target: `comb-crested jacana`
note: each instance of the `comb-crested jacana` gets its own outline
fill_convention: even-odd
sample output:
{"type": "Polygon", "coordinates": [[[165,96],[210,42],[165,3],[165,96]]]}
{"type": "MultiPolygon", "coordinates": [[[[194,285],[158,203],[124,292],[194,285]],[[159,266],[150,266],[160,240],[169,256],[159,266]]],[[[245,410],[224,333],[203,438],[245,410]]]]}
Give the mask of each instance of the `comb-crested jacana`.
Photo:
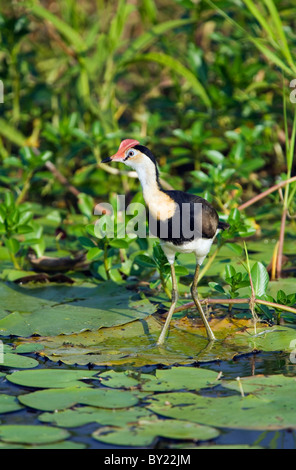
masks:
{"type": "Polygon", "coordinates": [[[171,305],[165,323],[158,340],[158,345],[163,345],[178,298],[178,288],[174,265],[175,253],[194,253],[196,257],[196,267],[191,290],[191,294],[205,326],[208,339],[212,342],[215,338],[198,298],[197,287],[200,267],[210,250],[212,244],[218,232],[226,229],[230,226],[219,219],[217,212],[209,202],[202,198],[186,192],[174,190],[166,190],[162,188],[159,179],[159,174],[156,159],[149,149],[136,140],[127,139],[122,141],[118,150],[114,155],[103,160],[102,163],[113,162],[121,162],[134,169],[137,173],[142,186],[144,200],[148,207],[150,218],[155,221],[156,233],[152,233],[160,237],[161,245],[171,267],[172,291],[171,305]],[[182,227],[176,226],[178,220],[182,227]],[[201,230],[195,230],[196,224],[201,230]]]}

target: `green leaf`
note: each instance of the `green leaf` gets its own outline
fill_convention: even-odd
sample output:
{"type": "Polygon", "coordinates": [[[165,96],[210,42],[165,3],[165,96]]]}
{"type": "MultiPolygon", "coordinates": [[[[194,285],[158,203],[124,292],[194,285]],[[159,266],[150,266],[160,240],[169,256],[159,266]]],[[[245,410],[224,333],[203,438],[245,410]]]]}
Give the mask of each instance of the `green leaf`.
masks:
{"type": "Polygon", "coordinates": [[[199,441],[208,440],[218,437],[219,431],[214,428],[206,426],[202,426],[196,423],[186,423],[181,420],[163,420],[155,418],[142,418],[137,425],[123,428],[109,427],[100,428],[92,434],[93,438],[105,443],[122,446],[136,446],[145,447],[151,445],[154,441],[156,437],[163,437],[171,439],[178,439],[199,441]]]}
{"type": "Polygon", "coordinates": [[[235,276],[236,272],[235,268],[231,265],[226,265],[225,270],[225,277],[226,279],[230,279],[231,281],[231,278],[235,276]]]}
{"type": "Polygon", "coordinates": [[[132,61],[149,61],[156,62],[162,65],[171,69],[185,79],[191,87],[195,94],[200,97],[204,104],[209,108],[211,107],[211,102],[203,86],[192,71],[183,65],[180,61],[169,55],[163,53],[157,52],[151,52],[144,55],[139,55],[135,57],[132,61]]]}
{"type": "Polygon", "coordinates": [[[136,256],[135,261],[138,264],[144,267],[156,268],[156,264],[154,260],[148,256],[143,254],[141,254],[136,256]]]}
{"type": "Polygon", "coordinates": [[[5,367],[21,369],[28,369],[37,367],[40,364],[35,359],[17,354],[16,353],[4,352],[3,361],[3,363],[1,363],[1,367],[5,367]]]}
{"type": "Polygon", "coordinates": [[[195,422],[211,426],[216,426],[220,428],[254,430],[278,430],[290,428],[295,429],[296,417],[296,407],[294,398],[295,382],[294,377],[287,377],[280,375],[266,377],[262,376],[241,378],[240,382],[245,395],[241,397],[241,390],[236,380],[222,382],[223,386],[236,391],[232,396],[215,397],[203,396],[187,392],[164,393],[155,395],[150,399],[149,409],[159,415],[173,419],[180,419],[190,422],[195,422]]]}
{"type": "Polygon", "coordinates": [[[103,250],[97,247],[94,247],[89,249],[86,256],[88,261],[89,259],[90,261],[98,259],[102,254],[103,252],[103,250]]]}
{"type": "Polygon", "coordinates": [[[97,248],[94,242],[90,239],[86,237],[78,237],[78,240],[81,245],[85,248],[97,248]]]}
{"type": "Polygon", "coordinates": [[[20,404],[15,396],[7,395],[1,392],[0,397],[0,413],[8,413],[12,412],[17,411],[23,408],[20,404]]]}
{"type": "Polygon", "coordinates": [[[19,401],[23,404],[32,408],[44,411],[50,411],[61,410],[72,407],[76,404],[83,404],[103,408],[108,408],[112,409],[129,407],[137,404],[139,400],[132,392],[112,389],[77,387],[67,387],[59,389],[49,389],[41,390],[19,396],[19,401]]]}
{"type": "Polygon", "coordinates": [[[24,146],[26,142],[26,138],[22,135],[20,131],[19,131],[14,127],[10,126],[4,119],[0,118],[0,135],[1,135],[6,138],[11,142],[19,146],[20,147],[24,146]]]}
{"type": "Polygon", "coordinates": [[[214,150],[209,150],[205,152],[205,153],[210,160],[214,163],[218,165],[219,164],[220,164],[224,161],[225,157],[224,156],[221,152],[214,150]]]}
{"type": "Polygon", "coordinates": [[[24,287],[12,285],[12,288],[0,282],[1,307],[6,310],[6,315],[0,317],[0,335],[6,335],[10,334],[22,336],[30,336],[35,333],[44,336],[61,334],[78,333],[85,330],[96,330],[100,328],[121,325],[139,318],[144,318],[155,311],[155,307],[145,298],[136,300],[132,299],[133,293],[110,281],[98,285],[89,283],[74,286],[52,285],[46,287],[24,287]]]}
{"type": "Polygon", "coordinates": [[[269,281],[269,276],[267,271],[264,265],[260,262],[256,262],[253,266],[251,270],[251,275],[253,283],[255,294],[255,295],[260,297],[266,293],[266,291],[269,281]]]}
{"type": "Polygon", "coordinates": [[[124,66],[126,62],[130,61],[134,55],[139,53],[143,51],[149,47],[155,42],[159,40],[159,36],[164,34],[170,30],[184,26],[193,22],[193,19],[178,19],[174,20],[170,20],[165,22],[162,22],[154,26],[147,32],[138,37],[133,41],[132,46],[127,49],[123,54],[120,61],[119,66],[124,66]]]}
{"type": "Polygon", "coordinates": [[[187,276],[189,273],[188,269],[184,266],[180,266],[178,265],[176,266],[175,267],[175,272],[176,276],[187,276]]]}
{"type": "Polygon", "coordinates": [[[209,287],[210,287],[218,292],[221,292],[219,293],[225,294],[225,290],[224,289],[221,285],[215,282],[210,282],[208,283],[209,287]]]}
{"type": "Polygon", "coordinates": [[[92,197],[84,193],[80,193],[78,197],[78,206],[82,214],[86,215],[89,219],[93,214],[94,212],[95,205],[94,201],[92,197]]]}
{"type": "Polygon", "coordinates": [[[10,238],[5,240],[5,245],[9,251],[15,255],[19,251],[20,247],[20,245],[19,241],[14,238],[10,238]]]}
{"type": "Polygon", "coordinates": [[[129,243],[123,239],[114,239],[109,241],[109,245],[116,248],[128,249],[129,247],[129,243]]]}
{"type": "Polygon", "coordinates": [[[241,256],[243,251],[243,248],[239,245],[235,243],[226,243],[225,245],[234,252],[237,256],[241,256]]]}
{"type": "Polygon", "coordinates": [[[54,26],[70,43],[74,47],[77,52],[81,52],[85,50],[85,43],[77,31],[73,29],[70,25],[57,16],[52,13],[48,10],[39,4],[28,2],[30,6],[30,10],[31,14],[38,16],[43,19],[51,22],[54,26]]]}
{"type": "Polygon", "coordinates": [[[106,409],[86,406],[74,408],[60,411],[56,411],[52,413],[47,412],[38,416],[38,419],[43,422],[47,422],[60,427],[67,428],[78,427],[95,422],[103,425],[122,426],[126,426],[130,423],[137,422],[140,418],[151,416],[151,412],[142,407],[134,406],[130,408],[118,409],[106,409]]]}
{"type": "Polygon", "coordinates": [[[18,225],[17,229],[17,233],[19,234],[23,234],[30,233],[33,231],[33,227],[32,227],[29,225],[24,224],[22,225],[18,225]]]}
{"type": "Polygon", "coordinates": [[[65,430],[55,428],[50,426],[42,425],[22,425],[15,424],[11,425],[0,425],[0,440],[5,442],[12,443],[35,444],[43,444],[57,442],[65,439],[69,437],[69,432],[65,430]]]}
{"type": "Polygon", "coordinates": [[[81,380],[91,378],[97,375],[96,371],[63,370],[53,369],[36,369],[38,370],[22,371],[16,371],[6,377],[11,382],[18,385],[26,387],[43,388],[55,388],[78,387],[88,387],[89,385],[81,380]]]}

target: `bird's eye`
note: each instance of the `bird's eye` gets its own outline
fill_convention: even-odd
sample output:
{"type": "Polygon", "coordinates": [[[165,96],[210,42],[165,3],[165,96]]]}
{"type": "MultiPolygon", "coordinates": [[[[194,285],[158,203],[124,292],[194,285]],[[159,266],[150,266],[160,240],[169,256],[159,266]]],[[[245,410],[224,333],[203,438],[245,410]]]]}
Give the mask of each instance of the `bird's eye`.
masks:
{"type": "Polygon", "coordinates": [[[135,151],[131,149],[130,151],[129,149],[127,156],[129,157],[133,157],[135,155],[135,151]]]}

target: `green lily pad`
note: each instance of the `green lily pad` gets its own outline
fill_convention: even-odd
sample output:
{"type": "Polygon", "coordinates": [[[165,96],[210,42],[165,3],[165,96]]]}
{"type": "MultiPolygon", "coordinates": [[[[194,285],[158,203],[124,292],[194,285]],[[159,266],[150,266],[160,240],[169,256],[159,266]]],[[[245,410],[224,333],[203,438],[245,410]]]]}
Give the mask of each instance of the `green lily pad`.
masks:
{"type": "Polygon", "coordinates": [[[0,425],[0,440],[6,442],[10,443],[33,444],[44,444],[61,441],[69,437],[69,433],[65,430],[44,425],[0,425]]]}
{"type": "MultiPolygon", "coordinates": [[[[191,393],[166,393],[155,395],[150,399],[149,409],[155,413],[170,418],[187,420],[193,422],[224,428],[261,430],[275,430],[291,428],[296,429],[296,405],[294,400],[296,387],[295,379],[281,376],[274,376],[265,378],[255,377],[241,379],[243,390],[253,392],[246,396],[236,395],[215,398],[196,395],[191,393]]],[[[237,390],[241,390],[237,381],[222,382],[225,387],[237,390]]]]}
{"type": "Polygon", "coordinates": [[[144,408],[135,406],[131,408],[123,409],[101,409],[94,407],[82,406],[71,410],[57,411],[53,413],[44,413],[39,416],[38,419],[43,422],[51,423],[56,426],[68,428],[77,427],[96,422],[103,425],[121,426],[125,426],[130,423],[134,423],[141,419],[152,415],[151,412],[144,408]]]}
{"type": "Polygon", "coordinates": [[[0,394],[0,414],[5,413],[7,413],[17,411],[23,408],[18,401],[16,397],[4,394],[0,394]]]}
{"type": "Polygon", "coordinates": [[[28,450],[37,449],[49,449],[74,450],[85,449],[87,445],[80,443],[68,441],[57,442],[48,444],[36,445],[13,444],[12,444],[1,442],[0,443],[0,449],[10,450],[15,449],[30,449],[28,450]]]}
{"type": "Polygon", "coordinates": [[[61,410],[72,407],[78,403],[103,408],[125,408],[138,404],[138,399],[135,395],[128,391],[124,391],[113,389],[96,389],[86,388],[68,387],[61,389],[51,389],[41,390],[27,394],[21,395],[18,398],[21,403],[27,406],[44,411],[50,411],[61,410]]]}
{"type": "Polygon", "coordinates": [[[47,369],[39,369],[31,371],[17,371],[6,377],[11,382],[23,386],[41,388],[54,388],[77,387],[89,387],[85,382],[80,381],[84,379],[94,378],[98,373],[94,371],[90,371],[47,369]]]}
{"type": "Polygon", "coordinates": [[[1,363],[1,367],[17,368],[22,369],[36,368],[40,363],[36,360],[32,358],[20,355],[21,354],[12,353],[8,353],[4,352],[3,361],[3,363],[1,363]]]}
{"type": "Polygon", "coordinates": [[[15,351],[13,352],[26,354],[31,353],[40,352],[43,348],[44,347],[40,344],[36,343],[28,343],[24,344],[20,344],[13,350],[15,351]]]}
{"type": "Polygon", "coordinates": [[[278,375],[269,376],[257,375],[259,376],[244,377],[240,378],[240,381],[222,381],[224,387],[240,392],[242,387],[244,393],[246,393],[261,397],[261,398],[266,397],[269,399],[276,399],[280,396],[284,400],[287,395],[294,394],[296,390],[296,377],[291,377],[280,374],[278,375]]]}
{"type": "MultiPolygon", "coordinates": [[[[99,378],[102,384],[112,388],[127,388],[127,389],[139,386],[139,380],[131,375],[134,373],[131,371],[118,372],[111,370],[100,374],[99,378]]],[[[150,378],[151,376],[147,374],[141,374],[141,379],[144,376],[150,378]]]]}
{"type": "Polygon", "coordinates": [[[45,335],[71,334],[87,330],[96,330],[103,327],[109,327],[117,325],[122,325],[140,318],[144,318],[155,311],[155,307],[146,299],[132,300],[132,292],[109,281],[100,285],[87,283],[73,286],[52,285],[44,287],[27,287],[13,286],[0,283],[0,294],[3,308],[10,313],[0,317],[0,335],[13,335],[27,337],[34,334],[45,335]]]}
{"type": "Polygon", "coordinates": [[[111,371],[100,374],[100,381],[108,386],[116,388],[129,388],[138,387],[143,391],[147,392],[179,390],[183,389],[192,390],[198,390],[202,388],[216,386],[217,373],[203,368],[183,367],[174,367],[174,368],[162,370],[156,370],[155,376],[151,374],[139,374],[137,380],[135,377],[131,377],[132,371],[117,372],[111,371]]]}
{"type": "Polygon", "coordinates": [[[189,367],[175,367],[168,370],[156,370],[156,376],[149,380],[145,381],[141,388],[144,391],[163,391],[187,389],[188,390],[198,390],[207,387],[211,387],[217,385],[216,378],[217,380],[217,373],[206,369],[189,367]]]}
{"type": "Polygon", "coordinates": [[[123,428],[109,427],[100,428],[92,434],[92,437],[102,442],[114,445],[127,446],[151,446],[157,437],[162,437],[174,439],[191,440],[198,440],[202,441],[214,439],[219,436],[219,431],[214,428],[206,426],[202,426],[195,423],[191,423],[180,420],[162,420],[153,418],[155,419],[141,419],[137,425],[123,428]]]}
{"type": "Polygon", "coordinates": [[[250,353],[254,350],[271,351],[291,351],[291,342],[295,337],[295,327],[285,326],[264,327],[257,325],[256,333],[251,320],[229,318],[216,318],[211,320],[212,328],[218,340],[213,343],[209,343],[206,338],[204,328],[199,320],[183,318],[179,319],[173,319],[168,336],[165,343],[161,348],[156,345],[162,326],[157,318],[150,316],[143,320],[131,322],[126,325],[109,328],[103,328],[95,332],[88,331],[73,335],[41,338],[37,340],[45,349],[40,353],[55,362],[60,361],[69,365],[77,364],[82,365],[92,364],[113,366],[120,365],[140,367],[148,364],[181,365],[217,360],[230,360],[240,354],[250,353]]]}

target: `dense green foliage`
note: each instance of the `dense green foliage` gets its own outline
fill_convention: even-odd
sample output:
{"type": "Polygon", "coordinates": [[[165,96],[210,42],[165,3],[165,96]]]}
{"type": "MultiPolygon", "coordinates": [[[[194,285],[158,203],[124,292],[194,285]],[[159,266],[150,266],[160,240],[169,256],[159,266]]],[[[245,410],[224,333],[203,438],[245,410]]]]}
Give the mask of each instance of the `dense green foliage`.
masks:
{"type": "MultiPolygon", "coordinates": [[[[0,336],[5,338],[5,359],[0,380],[31,388],[46,388],[14,397],[1,393],[0,412],[9,413],[27,407],[43,411],[38,420],[49,424],[27,426],[4,423],[0,428],[0,446],[52,445],[70,448],[81,445],[66,440],[70,434],[57,427],[73,427],[96,422],[109,427],[94,428],[93,439],[108,444],[153,446],[157,438],[195,440],[215,439],[227,422],[240,429],[281,429],[293,426],[289,418],[295,414],[291,384],[281,377],[278,385],[287,394],[288,414],[279,396],[268,396],[270,407],[282,417],[282,426],[278,428],[267,406],[259,428],[256,415],[262,411],[251,380],[244,381],[251,411],[246,413],[235,383],[224,381],[221,397],[205,397],[190,393],[184,372],[195,375],[195,368],[174,368],[159,374],[156,389],[150,375],[111,371],[106,380],[95,372],[82,373],[82,366],[130,367],[183,364],[190,365],[195,361],[231,360],[236,354],[258,350],[289,353],[295,341],[295,191],[296,88],[292,82],[296,77],[296,5],[288,0],[81,0],[25,0],[21,2],[4,2],[0,9],[0,245],[0,336]],[[132,215],[123,216],[123,206],[119,211],[117,195],[125,195],[125,204],[144,202],[137,177],[122,165],[106,165],[100,161],[114,153],[123,138],[135,138],[152,150],[158,160],[162,186],[188,191],[207,198],[231,228],[219,235],[200,273],[199,293],[207,307],[220,303],[212,322],[219,341],[210,349],[199,325],[175,316],[178,328],[173,328],[165,354],[154,344],[160,331],[159,317],[150,315],[168,310],[171,287],[170,268],[157,240],[122,235],[132,215]],[[28,355],[35,353],[78,371],[33,370],[40,362],[28,355]],[[97,237],[97,219],[103,226],[114,225],[114,236],[97,237]],[[160,392],[148,407],[140,405],[146,389],[160,392]],[[217,409],[219,421],[213,423],[208,415],[209,404],[217,409]],[[183,417],[183,399],[188,401],[192,416],[183,417]],[[233,421],[228,414],[233,405],[239,417],[233,421]],[[137,423],[137,432],[127,424],[131,420],[137,423]],[[202,421],[198,421],[195,409],[202,410],[202,421]],[[120,410],[111,411],[119,397],[120,410]],[[236,394],[224,396],[229,386],[236,394]],[[185,393],[177,391],[181,379],[185,393]],[[33,335],[45,336],[38,343],[33,335]],[[106,409],[100,408],[103,395],[106,409]],[[168,408],[166,400],[172,400],[173,406],[168,408]],[[10,373],[12,369],[26,369],[10,373]]],[[[194,270],[191,254],[177,256],[176,271],[180,293],[178,312],[191,308],[187,297],[194,270]]],[[[216,373],[204,370],[206,382],[198,387],[209,387],[207,375],[216,373]]]]}
{"type": "MultiPolygon", "coordinates": [[[[125,194],[128,201],[142,201],[138,182],[123,169],[100,164],[101,158],[113,153],[122,138],[133,137],[150,146],[160,161],[162,179],[169,185],[206,196],[226,218],[244,200],[275,183],[276,178],[291,177],[294,144],[293,133],[289,144],[294,111],[288,99],[291,90],[288,85],[294,73],[293,50],[295,39],[293,32],[293,10],[287,2],[266,1],[259,5],[250,0],[244,2],[140,1],[136,3],[121,1],[77,2],[66,0],[61,2],[25,2],[2,7],[0,30],[2,45],[0,75],[4,85],[4,102],[1,106],[0,151],[2,165],[0,170],[2,207],[0,228],[3,243],[8,250],[15,267],[25,267],[27,250],[32,247],[39,256],[50,251],[88,248],[94,276],[101,278],[112,278],[118,283],[124,275],[139,273],[140,265],[131,262],[149,246],[145,243],[128,239],[119,241],[102,240],[85,242],[85,237],[92,233],[93,213],[96,202],[110,202],[115,205],[114,193],[125,194]],[[51,231],[45,228],[43,215],[50,221],[51,231]],[[130,247],[129,256],[124,251],[130,247]]],[[[277,222],[281,210],[279,196],[273,194],[263,203],[265,216],[272,208],[277,222]]],[[[254,222],[244,222],[244,226],[232,229],[227,238],[251,234],[256,226],[254,222]]],[[[294,189],[285,192],[285,205],[293,212],[294,189]]]]}

